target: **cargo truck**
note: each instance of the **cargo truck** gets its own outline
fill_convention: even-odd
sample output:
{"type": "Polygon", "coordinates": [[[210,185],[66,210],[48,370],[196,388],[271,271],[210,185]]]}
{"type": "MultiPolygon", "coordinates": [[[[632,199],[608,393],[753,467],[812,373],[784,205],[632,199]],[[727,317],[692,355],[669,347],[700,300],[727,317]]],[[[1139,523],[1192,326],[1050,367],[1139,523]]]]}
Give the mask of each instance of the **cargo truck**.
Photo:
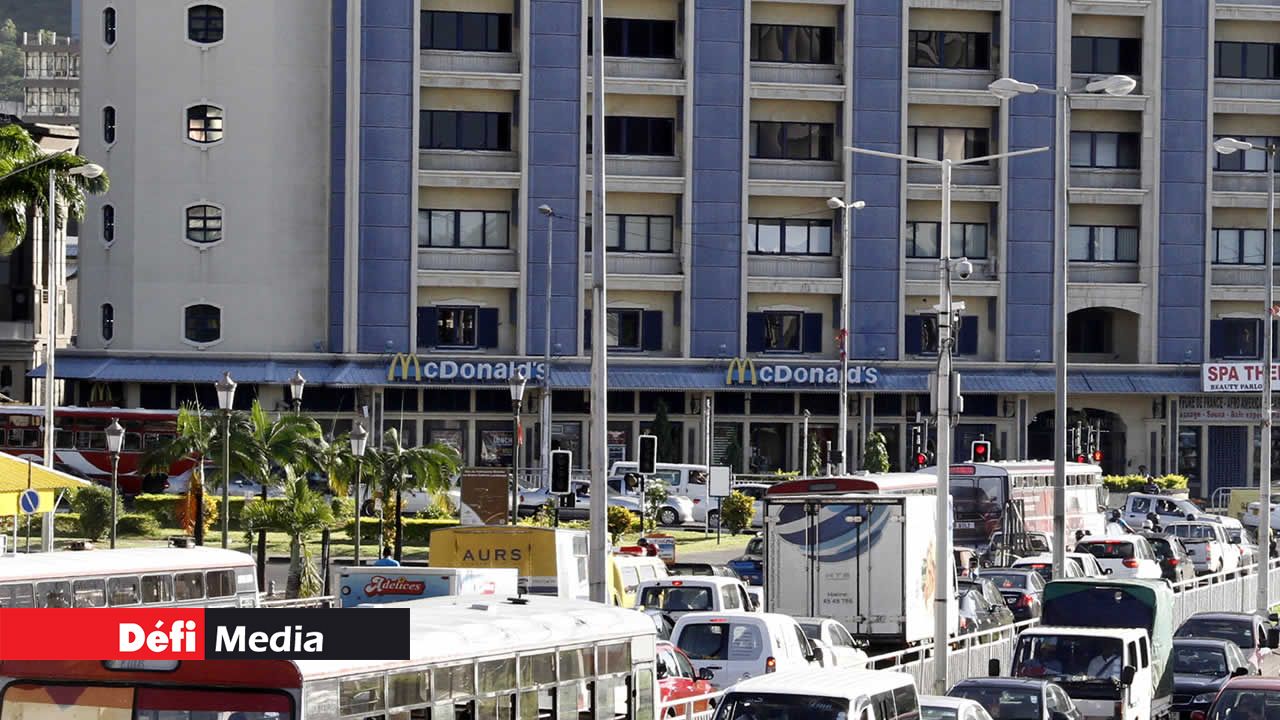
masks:
{"type": "Polygon", "coordinates": [[[460,595],[492,595],[502,599],[518,595],[517,572],[514,568],[463,569],[459,568],[424,567],[351,566],[339,570],[339,599],[342,607],[354,607],[362,604],[399,602],[425,598],[460,595]]]}

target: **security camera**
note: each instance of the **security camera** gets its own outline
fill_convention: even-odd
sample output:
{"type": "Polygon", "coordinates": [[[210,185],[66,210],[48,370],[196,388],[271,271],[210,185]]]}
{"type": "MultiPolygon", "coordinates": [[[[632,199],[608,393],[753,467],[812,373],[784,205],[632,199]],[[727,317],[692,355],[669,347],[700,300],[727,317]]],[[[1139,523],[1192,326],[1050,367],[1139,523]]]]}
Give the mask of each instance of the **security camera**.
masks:
{"type": "Polygon", "coordinates": [[[973,272],[973,264],[967,259],[962,259],[956,263],[955,269],[957,274],[960,279],[965,280],[969,279],[973,272]]]}

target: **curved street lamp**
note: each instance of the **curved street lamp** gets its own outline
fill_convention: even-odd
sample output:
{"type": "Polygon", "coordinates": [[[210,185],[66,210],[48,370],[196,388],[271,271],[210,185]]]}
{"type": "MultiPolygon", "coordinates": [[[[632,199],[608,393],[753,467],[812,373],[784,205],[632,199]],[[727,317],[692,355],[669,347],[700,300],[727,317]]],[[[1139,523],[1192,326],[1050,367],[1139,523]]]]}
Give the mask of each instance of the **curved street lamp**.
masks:
{"type": "Polygon", "coordinates": [[[355,487],[355,511],[354,566],[360,566],[362,499],[361,487],[362,477],[362,459],[366,451],[368,438],[368,433],[365,429],[362,421],[356,420],[349,436],[350,448],[356,462],[355,487]]]}
{"type": "Polygon", "coordinates": [[[113,418],[112,422],[105,430],[107,448],[110,455],[112,472],[111,477],[110,523],[110,548],[116,548],[117,532],[118,472],[119,458],[125,433],[125,429],[118,423],[118,419],[113,418]]]}

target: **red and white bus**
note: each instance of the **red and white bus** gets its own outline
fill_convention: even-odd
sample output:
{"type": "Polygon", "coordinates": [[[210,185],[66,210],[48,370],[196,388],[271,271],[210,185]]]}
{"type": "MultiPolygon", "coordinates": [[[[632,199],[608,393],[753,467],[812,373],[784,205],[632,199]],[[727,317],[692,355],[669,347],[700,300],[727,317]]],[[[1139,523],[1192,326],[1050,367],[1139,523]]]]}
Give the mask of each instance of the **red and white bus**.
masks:
{"type": "MultiPolygon", "coordinates": [[[[954,520],[954,542],[961,546],[981,546],[989,542],[993,534],[1004,527],[1005,513],[1012,503],[1018,503],[1022,510],[1025,530],[1053,534],[1053,463],[1041,461],[1001,461],[988,463],[961,463],[950,466],[950,481],[954,520]]],[[[769,489],[769,495],[792,494],[864,492],[882,494],[935,494],[937,489],[936,468],[931,467],[912,473],[871,473],[840,477],[813,477],[781,483],[769,489]]],[[[1070,539],[1078,529],[1101,535],[1104,517],[1098,508],[1104,505],[1101,468],[1097,465],[1068,462],[1066,466],[1066,526],[1070,539]]]]}
{"type": "MultiPolygon", "coordinates": [[[[182,477],[191,471],[195,461],[186,459],[170,465],[167,478],[161,476],[145,477],[139,473],[139,462],[145,450],[174,436],[178,411],[102,408],[64,407],[55,411],[55,465],[60,469],[98,482],[109,483],[111,475],[111,457],[107,450],[105,430],[115,418],[126,430],[119,462],[119,489],[129,495],[145,492],[161,492],[166,488],[168,479],[182,477]]],[[[21,458],[43,461],[43,433],[44,407],[23,405],[0,405],[0,450],[21,458]]]]}

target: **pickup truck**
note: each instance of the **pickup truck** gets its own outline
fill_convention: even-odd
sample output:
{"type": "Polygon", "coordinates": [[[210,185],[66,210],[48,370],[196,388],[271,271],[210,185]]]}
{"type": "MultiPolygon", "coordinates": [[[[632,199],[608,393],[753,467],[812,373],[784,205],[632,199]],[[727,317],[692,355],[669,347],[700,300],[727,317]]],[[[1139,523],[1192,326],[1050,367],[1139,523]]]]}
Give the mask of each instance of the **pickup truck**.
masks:
{"type": "Polygon", "coordinates": [[[1123,521],[1135,528],[1142,528],[1144,521],[1151,520],[1161,526],[1180,521],[1191,520],[1214,522],[1227,527],[1240,527],[1241,521],[1231,517],[1209,513],[1183,498],[1159,494],[1131,493],[1126,498],[1122,513],[1123,521]]]}
{"type": "Polygon", "coordinates": [[[1183,521],[1170,523],[1162,528],[1165,534],[1178,537],[1183,543],[1191,557],[1198,574],[1236,571],[1240,564],[1240,553],[1232,544],[1221,524],[1205,521],[1183,521]]]}

